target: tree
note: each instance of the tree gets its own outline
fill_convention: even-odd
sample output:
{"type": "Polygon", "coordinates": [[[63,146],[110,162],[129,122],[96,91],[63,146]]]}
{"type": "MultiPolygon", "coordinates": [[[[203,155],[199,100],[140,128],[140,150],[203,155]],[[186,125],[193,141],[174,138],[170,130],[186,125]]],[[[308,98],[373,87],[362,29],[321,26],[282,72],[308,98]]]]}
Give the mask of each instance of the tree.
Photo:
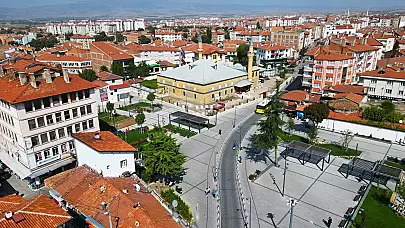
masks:
{"type": "Polygon", "coordinates": [[[145,76],[149,75],[149,71],[150,71],[149,67],[146,63],[144,60],[136,66],[134,63],[131,62],[128,67],[127,70],[129,77],[133,78],[137,78],[140,76],[145,76]]]}
{"type": "Polygon", "coordinates": [[[48,34],[48,36],[47,37],[43,37],[40,39],[34,39],[28,44],[32,47],[35,48],[36,51],[38,51],[44,48],[50,48],[55,46],[58,42],[58,40],[53,36],[48,34]]]}
{"type": "Polygon", "coordinates": [[[94,38],[96,42],[103,41],[110,41],[110,42],[114,41],[115,37],[113,36],[107,36],[107,35],[104,31],[102,32],[101,32],[94,36],[92,37],[94,38]]]}
{"type": "Polygon", "coordinates": [[[195,43],[199,43],[198,42],[197,34],[191,38],[191,41],[195,43]]]}
{"type": "Polygon", "coordinates": [[[257,21],[256,25],[256,29],[261,30],[262,30],[262,28],[259,21],[257,21]]]}
{"type": "Polygon", "coordinates": [[[275,153],[275,160],[274,162],[277,166],[277,151],[279,139],[279,136],[282,132],[281,126],[283,126],[284,122],[281,118],[283,104],[280,101],[280,93],[277,88],[276,94],[271,97],[269,103],[269,108],[264,112],[265,120],[260,120],[258,125],[259,127],[258,132],[254,137],[253,143],[260,148],[265,150],[268,154],[270,149],[274,149],[275,153]]]}
{"type": "Polygon", "coordinates": [[[185,161],[185,156],[179,150],[179,145],[177,144],[175,139],[168,135],[162,130],[159,130],[154,133],[149,134],[149,141],[142,144],[141,149],[144,160],[145,167],[147,172],[153,176],[159,176],[164,178],[174,176],[180,175],[183,171],[183,165],[185,161]]]}
{"type": "Polygon", "coordinates": [[[309,119],[314,122],[314,123],[316,126],[329,116],[329,110],[330,112],[328,105],[324,103],[315,103],[309,106],[304,109],[304,117],[309,119]]]}
{"type": "Polygon", "coordinates": [[[106,109],[109,115],[110,120],[111,119],[113,114],[114,108],[114,104],[108,101],[106,105],[106,109]]]}
{"type": "Polygon", "coordinates": [[[207,27],[206,34],[202,36],[202,40],[204,44],[205,43],[211,44],[212,42],[212,32],[210,26],[208,29],[207,27]]]}
{"type": "Polygon", "coordinates": [[[380,106],[381,108],[385,110],[386,113],[390,113],[394,111],[395,111],[395,106],[392,102],[391,100],[386,100],[382,102],[380,106]]]}
{"type": "Polygon", "coordinates": [[[187,33],[183,33],[182,36],[183,39],[187,39],[188,38],[188,34],[187,33]]]}
{"type": "Polygon", "coordinates": [[[125,73],[124,70],[122,63],[117,62],[113,62],[110,68],[111,69],[111,73],[121,76],[124,76],[125,73]]]}
{"type": "Polygon", "coordinates": [[[229,28],[227,27],[225,27],[224,30],[225,34],[224,38],[229,40],[230,38],[229,28]]]}
{"type": "Polygon", "coordinates": [[[146,44],[151,43],[151,39],[147,38],[145,35],[141,35],[139,38],[139,43],[142,44],[146,44]]]}
{"type": "Polygon", "coordinates": [[[135,122],[141,127],[142,130],[142,125],[145,121],[145,114],[141,111],[139,111],[135,118],[135,122]]]}
{"type": "Polygon", "coordinates": [[[244,66],[247,66],[248,62],[248,56],[247,56],[249,49],[249,45],[247,44],[241,44],[237,49],[237,54],[235,59],[234,57],[234,62],[237,63],[239,63],[244,66]]]}
{"type": "Polygon", "coordinates": [[[287,129],[289,134],[291,135],[291,131],[294,130],[295,126],[294,119],[290,117],[289,118],[287,124],[287,129]]]}
{"type": "Polygon", "coordinates": [[[147,97],[147,101],[148,99],[151,103],[151,107],[153,110],[153,102],[155,99],[156,98],[154,93],[150,92],[147,97]]]}
{"type": "Polygon", "coordinates": [[[65,36],[65,40],[68,41],[69,41],[74,34],[71,32],[70,33],[66,33],[65,36]]]}
{"type": "Polygon", "coordinates": [[[377,107],[368,107],[364,109],[362,113],[362,117],[366,119],[374,121],[379,121],[377,122],[383,121],[386,115],[386,111],[384,109],[377,107]]]}
{"type": "Polygon", "coordinates": [[[117,32],[115,36],[115,41],[117,42],[121,42],[125,41],[125,39],[124,35],[120,34],[122,33],[117,32]]]}
{"type": "Polygon", "coordinates": [[[101,71],[99,72],[109,72],[108,66],[107,68],[105,65],[102,65],[99,70],[101,71]]]}
{"type": "Polygon", "coordinates": [[[312,124],[312,126],[311,124],[307,133],[308,139],[311,144],[315,143],[317,137],[318,131],[316,126],[314,125],[316,124],[312,124]]]}
{"type": "Polygon", "coordinates": [[[350,130],[345,130],[342,135],[341,138],[342,138],[342,142],[341,145],[342,149],[346,150],[347,151],[349,147],[350,142],[351,142],[354,137],[354,136],[350,130]]]}
{"type": "Polygon", "coordinates": [[[97,78],[95,71],[91,69],[84,69],[83,72],[79,73],[79,77],[84,79],[90,82],[92,82],[96,80],[97,78]]]}

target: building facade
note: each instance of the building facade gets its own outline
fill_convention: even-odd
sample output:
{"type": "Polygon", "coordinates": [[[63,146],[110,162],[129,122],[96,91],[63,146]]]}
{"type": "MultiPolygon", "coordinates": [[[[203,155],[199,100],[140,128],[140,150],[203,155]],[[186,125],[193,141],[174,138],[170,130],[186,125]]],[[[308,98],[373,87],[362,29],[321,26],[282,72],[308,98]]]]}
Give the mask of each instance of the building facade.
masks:
{"type": "Polygon", "coordinates": [[[77,35],[73,35],[70,39],[70,41],[82,44],[82,48],[85,49],[89,49],[90,47],[90,43],[95,42],[95,41],[94,37],[89,36],[77,35]]]}
{"type": "Polygon", "coordinates": [[[360,80],[359,84],[364,86],[368,86],[368,91],[367,93],[369,97],[384,99],[401,100],[405,100],[405,94],[404,96],[405,86],[405,71],[400,71],[398,72],[393,70],[387,69],[378,70],[363,72],[360,76],[360,80]]]}
{"type": "Polygon", "coordinates": [[[99,72],[101,66],[105,66],[108,68],[110,68],[113,62],[114,63],[122,64],[122,65],[125,71],[128,66],[129,66],[129,63],[134,62],[134,58],[130,55],[119,49],[112,44],[111,43],[103,42],[94,42],[90,44],[90,52],[91,60],[93,67],[93,69],[97,72],[99,72]]]}
{"type": "Polygon", "coordinates": [[[49,64],[56,67],[61,66],[63,70],[64,70],[71,74],[78,74],[82,72],[86,69],[92,69],[91,59],[85,59],[80,57],[63,55],[46,54],[36,58],[37,61],[43,63],[49,64]]]}

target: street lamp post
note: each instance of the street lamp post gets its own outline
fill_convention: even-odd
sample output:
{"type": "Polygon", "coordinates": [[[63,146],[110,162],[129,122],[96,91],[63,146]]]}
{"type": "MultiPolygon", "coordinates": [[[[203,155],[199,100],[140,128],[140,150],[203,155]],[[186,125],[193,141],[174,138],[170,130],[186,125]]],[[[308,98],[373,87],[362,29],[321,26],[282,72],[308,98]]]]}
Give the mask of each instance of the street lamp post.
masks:
{"type": "Polygon", "coordinates": [[[293,220],[293,210],[297,203],[297,201],[296,200],[291,198],[289,201],[288,205],[292,206],[291,207],[290,214],[290,219],[289,228],[292,228],[293,220]]]}
{"type": "Polygon", "coordinates": [[[237,107],[235,106],[234,118],[233,123],[233,128],[235,128],[236,122],[236,111],[237,107]]]}
{"type": "Polygon", "coordinates": [[[274,227],[277,228],[277,227],[274,220],[274,214],[272,213],[267,213],[267,217],[270,218],[274,227]]]}
{"type": "Polygon", "coordinates": [[[285,160],[285,164],[283,178],[283,184],[282,195],[284,198],[285,188],[286,177],[287,163],[287,155],[284,160],[285,160]]]}
{"type": "MultiPolygon", "coordinates": [[[[397,141],[397,137],[398,137],[399,130],[397,130],[396,137],[395,136],[395,141],[397,141]]],[[[399,124],[402,124],[403,122],[403,120],[399,120],[399,124]]]]}

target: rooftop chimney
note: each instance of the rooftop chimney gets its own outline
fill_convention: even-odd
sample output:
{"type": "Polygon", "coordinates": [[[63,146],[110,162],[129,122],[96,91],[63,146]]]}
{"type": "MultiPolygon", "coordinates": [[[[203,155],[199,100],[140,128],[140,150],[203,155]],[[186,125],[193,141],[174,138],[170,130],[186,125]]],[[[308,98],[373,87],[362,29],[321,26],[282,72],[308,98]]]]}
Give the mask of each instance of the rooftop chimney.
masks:
{"type": "Polygon", "coordinates": [[[66,83],[70,83],[70,80],[69,75],[67,70],[62,70],[63,72],[63,76],[64,80],[66,83]]]}
{"type": "Polygon", "coordinates": [[[50,71],[50,69],[46,68],[48,69],[45,69],[43,74],[45,79],[46,83],[52,83],[52,79],[50,71]]]}
{"type": "Polygon", "coordinates": [[[30,82],[32,87],[34,88],[38,88],[38,87],[35,76],[34,74],[30,74],[30,82]]]}
{"type": "Polygon", "coordinates": [[[94,134],[94,139],[96,140],[100,140],[101,138],[99,133],[98,132],[94,134]]]}
{"type": "Polygon", "coordinates": [[[107,188],[103,185],[101,186],[100,187],[100,194],[104,192],[106,189],[107,188]]]}
{"type": "Polygon", "coordinates": [[[309,94],[306,94],[305,97],[305,101],[309,101],[309,94]]]}
{"type": "Polygon", "coordinates": [[[27,76],[25,72],[19,72],[18,75],[19,73],[19,78],[21,86],[25,85],[27,82],[27,76]]]}

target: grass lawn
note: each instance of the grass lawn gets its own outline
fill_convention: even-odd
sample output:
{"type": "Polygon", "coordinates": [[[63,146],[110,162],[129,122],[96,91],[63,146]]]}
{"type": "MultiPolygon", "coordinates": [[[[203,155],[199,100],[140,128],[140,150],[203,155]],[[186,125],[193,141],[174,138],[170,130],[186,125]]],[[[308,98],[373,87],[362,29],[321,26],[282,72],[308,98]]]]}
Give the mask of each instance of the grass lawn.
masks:
{"type": "Polygon", "coordinates": [[[132,104],[118,108],[121,110],[126,110],[124,111],[133,110],[139,108],[143,108],[150,107],[151,105],[150,103],[144,102],[140,102],[138,103],[132,104]]]}
{"type": "Polygon", "coordinates": [[[366,227],[369,228],[380,228],[384,227],[395,228],[405,228],[405,219],[396,215],[394,211],[388,206],[392,191],[385,192],[387,191],[381,188],[377,188],[373,186],[370,191],[365,200],[361,208],[364,209],[365,217],[365,226],[361,226],[362,214],[358,214],[355,219],[354,228],[366,227]]]}
{"type": "Polygon", "coordinates": [[[306,143],[308,143],[308,140],[305,138],[304,137],[292,134],[290,135],[283,133],[282,133],[278,136],[285,142],[290,142],[295,140],[298,141],[306,143]]]}
{"type": "Polygon", "coordinates": [[[170,124],[163,127],[169,130],[174,133],[178,133],[182,136],[186,136],[191,137],[197,134],[193,131],[191,131],[187,129],[182,128],[174,125],[170,125],[170,124]]]}
{"type": "Polygon", "coordinates": [[[405,170],[405,165],[399,164],[394,162],[386,161],[384,163],[387,165],[395,167],[400,169],[405,170]]]}
{"type": "Polygon", "coordinates": [[[139,83],[143,86],[151,89],[156,89],[158,88],[157,79],[152,79],[154,80],[144,80],[141,82],[139,83]]]}
{"type": "Polygon", "coordinates": [[[131,118],[126,116],[116,114],[115,117],[115,119],[110,119],[108,113],[104,112],[100,113],[99,114],[99,119],[107,123],[112,126],[114,125],[114,121],[115,123],[116,124],[122,121],[131,118]]]}
{"type": "Polygon", "coordinates": [[[147,137],[147,132],[141,133],[138,129],[134,129],[134,130],[129,131],[126,133],[120,134],[119,137],[124,140],[125,140],[125,136],[126,138],[127,143],[132,144],[130,143],[136,142],[140,140],[148,138],[147,137]]]}

